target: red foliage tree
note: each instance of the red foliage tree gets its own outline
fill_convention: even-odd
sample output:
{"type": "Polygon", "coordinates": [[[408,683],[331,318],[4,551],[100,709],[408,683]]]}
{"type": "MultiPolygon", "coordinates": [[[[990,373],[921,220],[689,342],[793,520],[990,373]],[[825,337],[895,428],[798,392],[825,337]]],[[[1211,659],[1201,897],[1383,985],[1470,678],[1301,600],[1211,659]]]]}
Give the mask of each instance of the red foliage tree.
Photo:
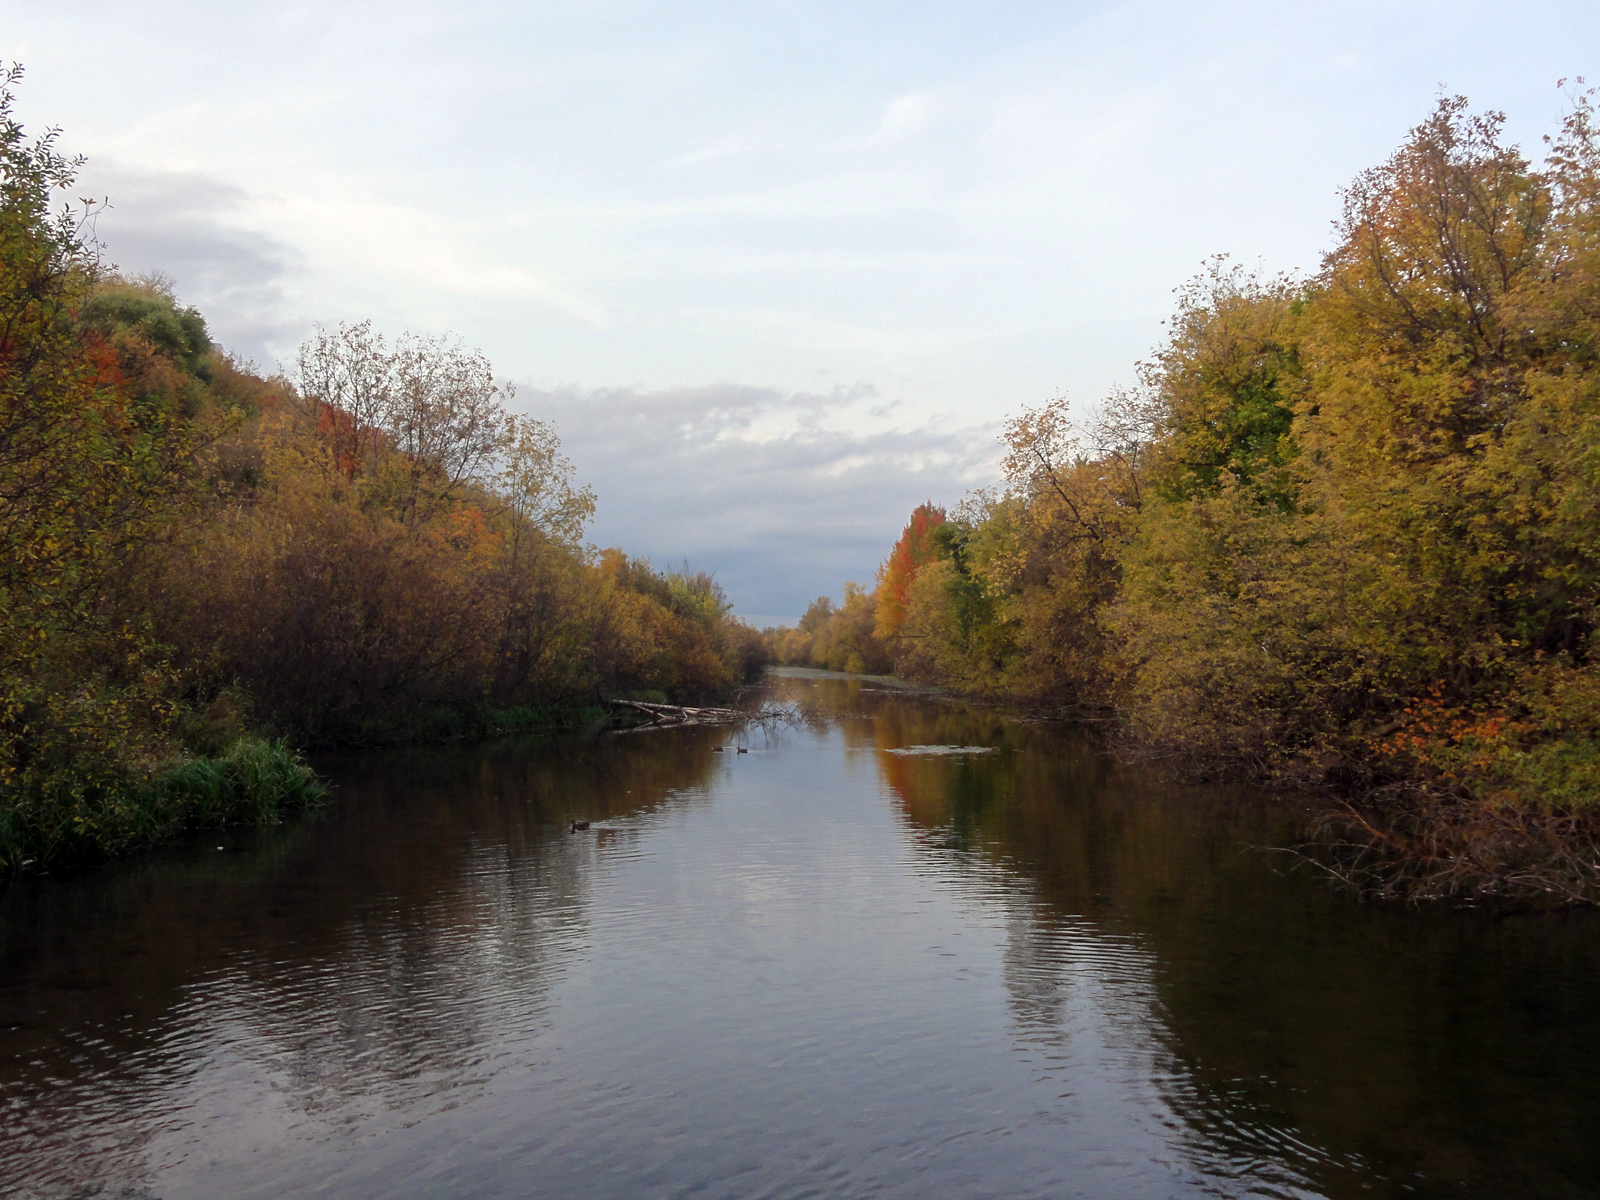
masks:
{"type": "Polygon", "coordinates": [[[937,555],[932,532],[946,521],[945,510],[929,501],[917,506],[887,559],[879,569],[875,635],[885,641],[897,637],[905,618],[909,589],[919,570],[937,555]]]}

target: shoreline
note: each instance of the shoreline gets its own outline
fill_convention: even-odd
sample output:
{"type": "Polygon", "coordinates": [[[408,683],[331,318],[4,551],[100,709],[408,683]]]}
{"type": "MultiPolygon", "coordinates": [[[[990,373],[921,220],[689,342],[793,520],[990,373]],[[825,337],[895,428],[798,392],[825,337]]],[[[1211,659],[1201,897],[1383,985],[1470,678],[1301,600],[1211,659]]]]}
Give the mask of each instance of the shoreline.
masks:
{"type": "Polygon", "coordinates": [[[1285,792],[1310,804],[1306,843],[1286,850],[1362,900],[1553,905],[1560,907],[1600,907],[1600,811],[1536,809],[1480,798],[1464,787],[1431,789],[1422,773],[1377,782],[1369,769],[1353,769],[1347,760],[1320,766],[1308,760],[1272,768],[1240,769],[1238,763],[1175,763],[1178,756],[1119,738],[1112,728],[1123,718],[1115,712],[1094,719],[1079,712],[883,676],[784,665],[773,669],[810,677],[868,680],[902,692],[990,709],[1008,720],[1068,727],[1092,736],[1101,751],[1124,765],[1144,765],[1175,780],[1206,785],[1232,783],[1285,792]]]}

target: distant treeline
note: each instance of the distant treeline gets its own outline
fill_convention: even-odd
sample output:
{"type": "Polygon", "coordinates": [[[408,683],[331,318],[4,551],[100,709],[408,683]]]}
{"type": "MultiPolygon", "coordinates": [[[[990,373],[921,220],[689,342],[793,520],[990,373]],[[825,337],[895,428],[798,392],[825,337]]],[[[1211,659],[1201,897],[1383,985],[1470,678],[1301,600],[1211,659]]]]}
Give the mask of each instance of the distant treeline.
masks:
{"type": "MultiPolygon", "coordinates": [[[[1059,399],[1008,423],[1005,488],[951,510],[918,508],[871,589],[849,586],[842,607],[823,598],[773,643],[779,659],[908,677],[1109,720],[1127,744],[1208,770],[1395,784],[1474,811],[1579,813],[1600,803],[1600,667],[1595,658],[1600,579],[1600,150],[1591,95],[1582,95],[1539,166],[1503,140],[1501,115],[1472,116],[1462,99],[1444,100],[1387,163],[1363,173],[1346,192],[1335,247],[1312,278],[1267,278],[1218,261],[1181,293],[1167,339],[1130,386],[1107,397],[1092,420],[1076,425],[1059,399]]],[[[1385,838],[1424,837],[1443,809],[1388,826],[1385,838]]]]}
{"type": "Polygon", "coordinates": [[[293,378],[266,378],[212,344],[203,318],[158,281],[122,278],[99,269],[87,211],[52,207],[77,166],[56,151],[53,135],[30,140],[12,116],[13,69],[0,105],[0,871],[34,860],[113,851],[196,823],[260,817],[313,798],[317,785],[286,748],[550,727],[611,695],[690,701],[721,695],[759,669],[765,649],[707,574],[659,571],[616,550],[590,551],[580,542],[594,496],[578,486],[550,426],[512,413],[483,356],[449,340],[407,336],[391,345],[364,323],[321,332],[302,348],[293,378]]]}

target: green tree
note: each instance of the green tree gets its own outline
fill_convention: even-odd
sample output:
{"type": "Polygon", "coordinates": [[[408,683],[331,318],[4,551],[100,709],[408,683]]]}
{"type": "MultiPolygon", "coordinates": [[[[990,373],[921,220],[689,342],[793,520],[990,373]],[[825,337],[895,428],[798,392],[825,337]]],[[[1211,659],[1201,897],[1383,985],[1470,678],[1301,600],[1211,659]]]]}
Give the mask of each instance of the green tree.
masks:
{"type": "Polygon", "coordinates": [[[148,636],[146,620],[126,595],[133,565],[174,512],[187,503],[197,438],[183,406],[132,388],[121,355],[102,329],[84,322],[98,267],[86,210],[53,203],[71,184],[78,163],[57,152],[55,130],[31,140],[12,114],[20,68],[12,67],[0,92],[0,842],[16,846],[19,827],[49,828],[112,842],[131,835],[121,800],[129,780],[170,754],[170,729],[176,709],[170,668],[148,636]]]}

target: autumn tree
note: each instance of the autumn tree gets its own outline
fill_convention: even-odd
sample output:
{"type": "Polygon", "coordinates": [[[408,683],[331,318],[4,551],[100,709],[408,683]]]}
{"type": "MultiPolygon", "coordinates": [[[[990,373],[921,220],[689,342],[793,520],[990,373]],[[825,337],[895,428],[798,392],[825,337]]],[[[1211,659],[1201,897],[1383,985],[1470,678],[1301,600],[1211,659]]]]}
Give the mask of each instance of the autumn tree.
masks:
{"type": "Polygon", "coordinates": [[[1135,533],[1149,494],[1149,470],[1157,429],[1154,420],[1155,400],[1147,387],[1115,390],[1087,422],[1075,422],[1064,397],[1024,413],[1007,424],[1005,468],[1011,501],[996,510],[998,528],[986,539],[995,546],[987,572],[991,587],[1008,595],[1007,614],[1016,622],[1017,659],[1010,686],[1033,697],[1080,708],[1103,706],[1109,696],[1110,648],[1103,616],[1120,589],[1123,552],[1135,533]]]}
{"type": "MultiPolygon", "coordinates": [[[[54,131],[30,140],[13,115],[13,92],[22,70],[12,67],[0,92],[0,844],[9,829],[50,823],[122,837],[119,795],[129,780],[168,753],[175,699],[169,666],[152,642],[138,605],[125,602],[133,565],[191,495],[190,470],[198,441],[189,396],[156,368],[149,335],[135,330],[119,337],[84,319],[96,282],[99,261],[87,224],[89,208],[54,204],[71,185],[78,163],[59,154],[54,131]]],[[[210,348],[185,328],[187,350],[202,358],[210,348]]]]}
{"type": "Polygon", "coordinates": [[[874,635],[882,642],[890,645],[898,637],[905,618],[909,590],[918,571],[936,557],[936,548],[932,540],[933,531],[946,520],[945,510],[928,501],[915,507],[901,535],[878,571],[874,635]]]}

